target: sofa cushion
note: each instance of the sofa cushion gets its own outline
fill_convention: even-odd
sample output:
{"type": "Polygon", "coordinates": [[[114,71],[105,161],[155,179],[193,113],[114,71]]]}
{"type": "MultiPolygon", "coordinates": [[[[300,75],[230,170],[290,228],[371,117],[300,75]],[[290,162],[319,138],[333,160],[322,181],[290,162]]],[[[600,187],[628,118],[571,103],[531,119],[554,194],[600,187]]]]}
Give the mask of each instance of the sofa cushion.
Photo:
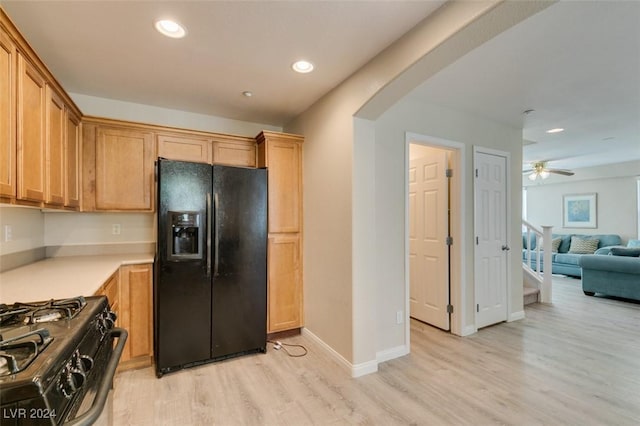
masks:
{"type": "Polygon", "coordinates": [[[640,247],[612,247],[610,251],[610,254],[616,256],[640,257],[640,247]]]}
{"type": "Polygon", "coordinates": [[[592,254],[598,249],[599,239],[591,238],[584,238],[573,236],[571,239],[571,243],[569,253],[576,254],[592,254]]]}
{"type": "Polygon", "coordinates": [[[555,262],[557,263],[561,263],[571,265],[579,266],[580,264],[580,259],[582,256],[581,254],[563,253],[558,253],[555,257],[555,262]]]}
{"type": "Polygon", "coordinates": [[[554,239],[555,238],[557,237],[561,238],[561,242],[559,247],[558,248],[558,252],[561,253],[568,253],[570,248],[572,234],[565,235],[563,234],[553,234],[554,239]]]}
{"type": "Polygon", "coordinates": [[[628,247],[640,247],[640,240],[629,240],[627,246],[628,247]]]}
{"type": "Polygon", "coordinates": [[[598,247],[615,246],[622,245],[622,240],[619,235],[613,234],[600,234],[596,235],[586,235],[580,236],[586,239],[598,239],[599,243],[598,247]]]}

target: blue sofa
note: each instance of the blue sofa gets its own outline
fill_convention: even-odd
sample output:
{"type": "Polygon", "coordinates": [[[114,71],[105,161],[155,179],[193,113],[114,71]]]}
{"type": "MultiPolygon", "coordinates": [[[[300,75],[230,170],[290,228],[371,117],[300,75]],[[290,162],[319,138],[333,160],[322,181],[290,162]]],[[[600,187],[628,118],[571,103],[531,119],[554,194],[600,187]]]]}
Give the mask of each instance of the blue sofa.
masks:
{"type": "Polygon", "coordinates": [[[583,292],[590,297],[597,293],[629,299],[640,300],[640,256],[640,248],[634,249],[618,250],[614,247],[609,255],[598,254],[581,256],[580,263],[582,270],[582,284],[583,292]]]}
{"type": "MultiPolygon", "coordinates": [[[[553,233],[552,238],[560,238],[561,241],[557,252],[552,253],[552,273],[578,277],[582,277],[582,269],[580,265],[580,261],[582,257],[587,256],[587,254],[579,254],[569,253],[571,242],[571,237],[575,236],[585,239],[599,239],[598,248],[595,253],[605,253],[610,247],[622,245],[622,241],[619,235],[613,234],[590,235],[578,234],[557,234],[553,233]]],[[[526,250],[528,242],[525,234],[523,234],[523,245],[522,256],[523,262],[528,264],[526,250]]],[[[537,266],[537,253],[535,250],[531,252],[532,259],[530,264],[535,271],[537,266]]],[[[537,241],[535,236],[531,235],[531,248],[535,249],[537,241]]],[[[544,271],[544,265],[542,260],[543,254],[541,251],[541,270],[544,271]]]]}

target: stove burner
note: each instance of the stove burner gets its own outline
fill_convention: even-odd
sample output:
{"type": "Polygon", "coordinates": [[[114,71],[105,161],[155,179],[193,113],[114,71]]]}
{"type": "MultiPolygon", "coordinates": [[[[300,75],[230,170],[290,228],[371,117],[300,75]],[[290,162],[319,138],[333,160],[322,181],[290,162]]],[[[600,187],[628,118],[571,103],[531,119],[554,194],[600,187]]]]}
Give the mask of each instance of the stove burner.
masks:
{"type": "Polygon", "coordinates": [[[44,350],[53,339],[47,329],[37,329],[4,340],[0,335],[0,376],[3,376],[17,373],[27,368],[32,361],[44,350]]]}
{"type": "Polygon", "coordinates": [[[11,306],[3,305],[0,306],[0,324],[5,325],[15,324],[22,322],[25,324],[35,324],[45,322],[56,321],[62,319],[73,319],[86,305],[86,301],[84,297],[80,296],[75,298],[60,300],[50,300],[45,302],[31,303],[15,303],[11,306]]]}

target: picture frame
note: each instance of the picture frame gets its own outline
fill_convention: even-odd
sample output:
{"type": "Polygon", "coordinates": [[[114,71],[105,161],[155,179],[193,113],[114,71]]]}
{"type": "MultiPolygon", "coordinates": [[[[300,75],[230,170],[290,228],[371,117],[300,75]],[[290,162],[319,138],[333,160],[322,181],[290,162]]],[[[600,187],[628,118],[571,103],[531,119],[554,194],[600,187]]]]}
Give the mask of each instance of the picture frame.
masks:
{"type": "Polygon", "coordinates": [[[588,193],[586,194],[567,194],[563,195],[563,228],[597,228],[597,193],[588,193]]]}

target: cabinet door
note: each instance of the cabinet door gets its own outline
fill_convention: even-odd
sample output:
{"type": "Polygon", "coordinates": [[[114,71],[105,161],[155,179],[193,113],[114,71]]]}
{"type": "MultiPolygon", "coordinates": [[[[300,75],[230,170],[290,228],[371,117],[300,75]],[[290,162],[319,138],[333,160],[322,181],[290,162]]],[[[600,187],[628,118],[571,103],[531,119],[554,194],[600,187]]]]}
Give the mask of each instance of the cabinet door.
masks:
{"type": "Polygon", "coordinates": [[[95,202],[96,210],[130,210],[153,211],[153,188],[154,158],[153,135],[149,132],[134,130],[103,127],[98,127],[95,150],[95,164],[96,168],[95,183],[95,202]]]}
{"type": "Polygon", "coordinates": [[[17,198],[32,201],[44,201],[45,197],[45,123],[46,105],[45,80],[41,73],[18,52],[18,89],[17,100],[18,104],[17,119],[18,123],[17,140],[18,164],[18,190],[17,198]]]}
{"type": "Polygon", "coordinates": [[[213,149],[213,156],[212,163],[217,164],[247,167],[256,167],[256,150],[255,143],[252,141],[243,142],[245,141],[218,141],[214,140],[212,145],[213,149]]]}
{"type": "Polygon", "coordinates": [[[66,125],[65,138],[65,206],[77,208],[80,207],[81,178],[81,136],[80,119],[71,111],[68,108],[65,112],[65,121],[66,125]]]}
{"type": "Polygon", "coordinates": [[[211,141],[205,138],[199,138],[184,136],[158,135],[158,156],[164,158],[183,161],[210,163],[211,159],[210,152],[211,141]]]}
{"type": "Polygon", "coordinates": [[[65,178],[64,138],[65,124],[65,106],[59,95],[48,85],[46,91],[47,96],[46,125],[46,144],[45,157],[46,169],[45,182],[46,186],[45,201],[48,204],[63,206],[65,200],[64,196],[65,178]]]}
{"type": "Polygon", "coordinates": [[[130,364],[136,362],[138,366],[149,365],[153,351],[152,325],[152,265],[146,264],[142,265],[129,265],[120,267],[120,325],[128,330],[129,336],[120,362],[130,361],[130,364]]]}
{"type": "Polygon", "coordinates": [[[268,241],[268,333],[302,327],[302,298],[300,256],[300,239],[298,234],[283,234],[279,235],[270,235],[268,241]]]}
{"type": "Polygon", "coordinates": [[[15,98],[16,90],[16,47],[6,34],[0,32],[0,196],[12,197],[16,197],[16,141],[15,122],[16,102],[15,98]]]}
{"type": "Polygon", "coordinates": [[[269,171],[269,233],[300,232],[301,198],[301,149],[298,143],[285,141],[269,140],[267,144],[267,164],[269,171]]]}

